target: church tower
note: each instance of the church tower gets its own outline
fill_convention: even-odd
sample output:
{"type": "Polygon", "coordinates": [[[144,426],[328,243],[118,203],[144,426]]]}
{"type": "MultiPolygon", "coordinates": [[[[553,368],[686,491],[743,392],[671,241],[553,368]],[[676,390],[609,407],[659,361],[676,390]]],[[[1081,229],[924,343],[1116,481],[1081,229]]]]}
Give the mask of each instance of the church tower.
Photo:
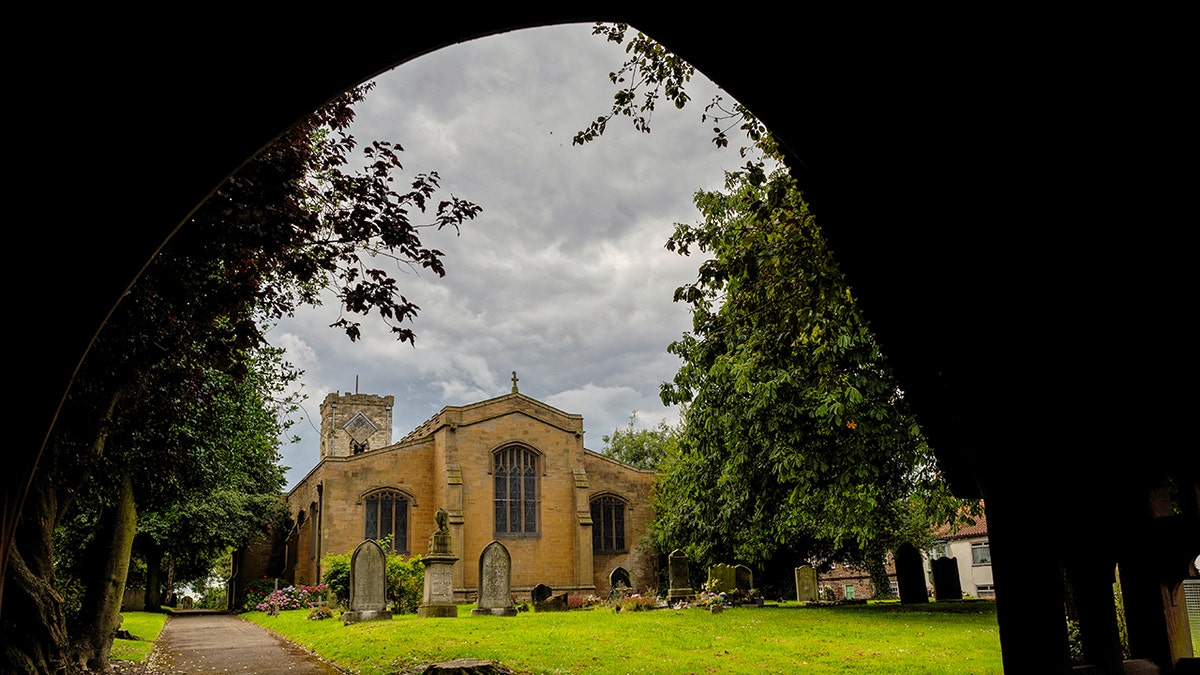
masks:
{"type": "Polygon", "coordinates": [[[320,457],[344,457],[388,446],[392,443],[392,417],[394,397],[365,394],[339,394],[335,392],[325,398],[320,407],[321,419],[320,457]]]}

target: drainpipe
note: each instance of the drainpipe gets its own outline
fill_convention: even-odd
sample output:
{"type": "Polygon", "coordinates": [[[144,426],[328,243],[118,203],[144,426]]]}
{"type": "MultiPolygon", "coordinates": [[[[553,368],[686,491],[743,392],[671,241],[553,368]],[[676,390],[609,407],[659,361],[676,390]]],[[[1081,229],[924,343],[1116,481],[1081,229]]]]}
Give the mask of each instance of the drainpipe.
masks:
{"type": "Polygon", "coordinates": [[[317,521],[316,554],[316,579],[313,581],[314,585],[320,583],[322,577],[321,562],[321,556],[323,533],[322,521],[323,517],[323,482],[316,485],[318,498],[317,521]]]}

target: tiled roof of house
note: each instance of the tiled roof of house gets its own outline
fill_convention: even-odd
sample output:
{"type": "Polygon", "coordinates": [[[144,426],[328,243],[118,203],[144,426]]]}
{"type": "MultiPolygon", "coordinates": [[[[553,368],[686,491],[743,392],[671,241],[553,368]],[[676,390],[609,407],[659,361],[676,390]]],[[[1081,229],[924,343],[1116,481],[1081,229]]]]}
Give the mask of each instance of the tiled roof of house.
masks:
{"type": "Polygon", "coordinates": [[[987,527],[986,516],[982,515],[975,518],[975,525],[960,524],[957,528],[953,529],[947,526],[944,526],[935,532],[935,537],[944,540],[952,540],[973,537],[987,536],[987,527]]]}

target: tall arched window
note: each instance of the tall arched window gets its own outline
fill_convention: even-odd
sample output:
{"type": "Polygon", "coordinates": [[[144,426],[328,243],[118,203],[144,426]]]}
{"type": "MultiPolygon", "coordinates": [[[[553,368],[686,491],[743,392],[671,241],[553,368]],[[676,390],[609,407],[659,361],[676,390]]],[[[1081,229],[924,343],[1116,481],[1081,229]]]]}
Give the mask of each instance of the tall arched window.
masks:
{"type": "Polygon", "coordinates": [[[625,532],[625,502],[616,497],[609,495],[605,495],[591,501],[593,551],[599,553],[617,553],[626,551],[625,532]]]}
{"type": "Polygon", "coordinates": [[[394,490],[381,490],[370,494],[365,499],[365,538],[379,541],[391,535],[391,549],[403,554],[408,554],[408,510],[409,502],[404,494],[394,490]]]}
{"type": "Polygon", "coordinates": [[[529,536],[537,534],[537,454],[530,449],[520,446],[509,446],[499,450],[494,454],[493,473],[494,485],[495,529],[496,535],[519,536],[529,536]]]}

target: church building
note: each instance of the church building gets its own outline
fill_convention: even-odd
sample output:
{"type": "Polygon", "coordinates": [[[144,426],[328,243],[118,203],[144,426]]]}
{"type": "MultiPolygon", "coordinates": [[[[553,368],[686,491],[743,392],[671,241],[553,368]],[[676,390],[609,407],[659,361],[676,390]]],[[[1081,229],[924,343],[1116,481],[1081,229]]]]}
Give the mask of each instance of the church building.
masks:
{"type": "Polygon", "coordinates": [[[653,590],[657,584],[658,559],[643,538],[652,519],[651,494],[653,471],[638,469],[584,448],[583,416],[562,411],[519,393],[514,372],[512,393],[467,405],[446,407],[398,441],[392,441],[392,396],[330,393],[321,404],[320,458],[316,466],[285,496],[294,525],[288,535],[284,577],[294,583],[317,583],[323,555],[348,554],[366,538],[381,540],[398,553],[425,555],[439,507],[447,509],[454,556],[453,580],[455,600],[472,602],[478,587],[479,555],[490,542],[499,541],[509,550],[512,562],[511,586],[514,594],[527,593],[536,584],[547,584],[555,593],[606,594],[618,580],[638,590],[653,590]]]}

